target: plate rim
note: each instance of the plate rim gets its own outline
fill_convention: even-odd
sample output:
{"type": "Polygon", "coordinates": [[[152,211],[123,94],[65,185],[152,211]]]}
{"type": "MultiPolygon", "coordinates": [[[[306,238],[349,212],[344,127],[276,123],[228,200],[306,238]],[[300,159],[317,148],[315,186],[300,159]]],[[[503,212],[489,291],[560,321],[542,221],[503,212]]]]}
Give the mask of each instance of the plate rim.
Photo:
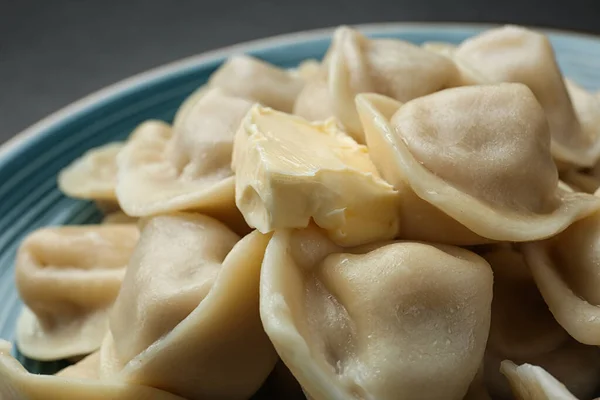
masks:
{"type": "MultiPolygon", "coordinates": [[[[289,45],[294,43],[328,38],[339,25],[323,28],[313,29],[281,34],[242,42],[178,59],[143,71],[120,80],[82,97],[60,108],[21,131],[0,145],[0,161],[4,160],[13,153],[25,148],[27,144],[36,138],[44,136],[56,126],[70,119],[75,119],[93,107],[100,107],[115,97],[121,96],[125,93],[133,91],[137,88],[147,86],[171,74],[180,73],[234,54],[289,45]]],[[[445,30],[476,29],[489,29],[512,24],[498,23],[452,22],[426,22],[408,21],[406,22],[382,22],[359,24],[346,24],[367,34],[374,34],[397,33],[403,30],[413,31],[439,29],[445,30]]],[[[600,41],[600,34],[590,33],[531,25],[519,25],[549,34],[574,39],[600,41]]]]}

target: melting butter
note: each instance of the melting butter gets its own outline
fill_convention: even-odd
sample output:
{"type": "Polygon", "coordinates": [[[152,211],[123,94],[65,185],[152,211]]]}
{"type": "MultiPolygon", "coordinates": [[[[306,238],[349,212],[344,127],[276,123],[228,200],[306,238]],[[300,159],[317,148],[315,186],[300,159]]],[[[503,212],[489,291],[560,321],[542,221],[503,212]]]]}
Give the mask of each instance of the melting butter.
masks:
{"type": "Polygon", "coordinates": [[[367,148],[359,144],[339,129],[333,119],[320,123],[311,123],[301,118],[273,110],[257,104],[248,112],[235,137],[232,165],[236,173],[236,204],[249,225],[264,233],[283,228],[302,228],[308,226],[311,220],[326,231],[331,239],[340,245],[352,246],[395,237],[398,232],[399,193],[380,177],[368,154],[367,148]]]}

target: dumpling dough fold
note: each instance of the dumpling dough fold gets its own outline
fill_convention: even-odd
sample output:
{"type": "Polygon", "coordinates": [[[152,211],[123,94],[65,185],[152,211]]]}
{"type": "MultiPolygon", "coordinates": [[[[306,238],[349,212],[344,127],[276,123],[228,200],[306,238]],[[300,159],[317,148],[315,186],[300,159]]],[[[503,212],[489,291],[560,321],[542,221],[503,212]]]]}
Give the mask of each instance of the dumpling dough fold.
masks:
{"type": "MultiPolygon", "coordinates": [[[[328,93],[328,101],[334,114],[359,143],[364,143],[364,136],[354,101],[355,94],[373,92],[389,96],[403,102],[446,88],[454,78],[457,71],[453,63],[445,57],[424,50],[410,43],[395,39],[370,39],[353,29],[343,26],[335,31],[331,45],[324,60],[328,93]]],[[[307,103],[318,100],[306,95],[301,95],[307,103]]],[[[296,110],[307,107],[296,102],[296,110]]]]}
{"type": "Polygon", "coordinates": [[[353,248],[342,248],[330,241],[319,228],[312,226],[304,230],[276,230],[267,248],[261,273],[260,308],[263,324],[278,353],[311,398],[315,400],[336,399],[463,399],[481,364],[489,330],[492,289],[492,273],[488,264],[476,254],[457,247],[410,242],[381,242],[353,248]]]}
{"type": "MultiPolygon", "coordinates": [[[[374,94],[357,95],[357,105],[365,131],[371,157],[383,177],[410,200],[412,193],[447,216],[481,237],[501,241],[528,241],[550,237],[563,230],[574,221],[591,214],[600,207],[599,199],[583,193],[570,193],[558,187],[558,174],[550,153],[550,140],[546,118],[532,92],[523,84],[498,84],[449,89],[402,104],[392,99],[374,94]]],[[[408,231],[417,225],[408,203],[401,215],[401,232],[408,231]]]]}
{"type": "Polygon", "coordinates": [[[122,208],[129,215],[138,217],[183,210],[200,211],[225,222],[238,232],[243,233],[249,231],[235,206],[233,173],[230,166],[234,135],[243,117],[251,106],[251,102],[228,95],[219,89],[212,89],[192,103],[173,127],[158,121],[149,121],[142,124],[134,131],[118,158],[117,195],[122,208]]]}
{"type": "MultiPolygon", "coordinates": [[[[132,385],[163,390],[189,400],[212,399],[246,399],[259,389],[277,362],[277,356],[262,326],[259,314],[259,284],[261,264],[269,237],[254,231],[242,239],[219,221],[199,214],[176,213],[142,220],[140,240],[132,256],[119,294],[110,315],[110,329],[99,351],[54,377],[54,384],[66,390],[72,390],[73,381],[64,381],[75,377],[86,378],[76,382],[93,390],[99,383],[110,387],[116,385],[132,385]]],[[[16,379],[12,374],[4,375],[0,369],[0,381],[16,379]]],[[[76,397],[56,397],[68,400],[76,397]]],[[[35,380],[32,375],[23,379],[35,380]]]]}
{"type": "Polygon", "coordinates": [[[579,400],[571,394],[565,386],[541,367],[529,364],[524,364],[519,366],[507,360],[502,362],[501,367],[501,371],[506,377],[510,383],[516,400],[579,400]]]}
{"type": "Polygon", "coordinates": [[[210,78],[207,85],[212,88],[220,88],[229,95],[260,103],[266,106],[285,112],[292,112],[295,100],[302,89],[305,81],[301,76],[277,67],[251,56],[243,55],[237,55],[228,59],[210,78]]]}
{"type": "Polygon", "coordinates": [[[135,225],[108,225],[104,226],[70,226],[43,228],[29,235],[22,244],[17,254],[15,274],[17,288],[25,306],[17,322],[17,340],[20,351],[28,357],[39,360],[56,360],[90,353],[98,349],[108,329],[108,313],[118,294],[127,264],[139,237],[139,231],[135,225]]]}
{"type": "Polygon", "coordinates": [[[557,321],[561,324],[570,335],[580,342],[589,345],[600,345],[600,297],[598,289],[600,285],[600,272],[598,261],[600,254],[600,213],[596,213],[576,222],[563,232],[549,240],[523,244],[523,251],[536,283],[545,300],[557,321]]]}
{"type": "Polygon", "coordinates": [[[117,167],[116,160],[118,154],[125,144],[117,141],[89,150],[61,171],[58,177],[58,185],[60,190],[69,197],[91,200],[114,202],[116,201],[115,187],[116,185],[117,167]]]}

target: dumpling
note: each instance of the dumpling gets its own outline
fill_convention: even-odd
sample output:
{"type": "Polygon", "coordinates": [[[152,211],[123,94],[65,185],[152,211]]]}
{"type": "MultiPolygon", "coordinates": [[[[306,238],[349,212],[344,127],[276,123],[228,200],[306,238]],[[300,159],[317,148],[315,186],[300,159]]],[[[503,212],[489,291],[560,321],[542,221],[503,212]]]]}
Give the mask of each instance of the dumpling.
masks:
{"type": "MultiPolygon", "coordinates": [[[[465,75],[471,75],[464,84],[482,84],[506,82],[522,83],[529,87],[545,111],[549,124],[552,141],[552,153],[561,169],[570,165],[582,167],[592,167],[600,157],[600,128],[589,123],[588,117],[592,117],[587,108],[576,111],[582,103],[578,97],[577,89],[571,90],[572,99],[566,88],[549,39],[545,35],[521,27],[507,26],[500,28],[492,29],[465,41],[454,51],[454,60],[465,75]]],[[[594,117],[598,121],[598,113],[594,117]]]]}
{"type": "Polygon", "coordinates": [[[525,364],[518,366],[510,361],[502,361],[501,371],[506,377],[510,383],[516,400],[579,400],[571,394],[565,386],[541,367],[529,364],[525,364]]]}
{"type": "Polygon", "coordinates": [[[364,136],[359,118],[355,107],[354,98],[357,93],[372,92],[382,94],[403,102],[446,88],[454,78],[457,71],[453,63],[445,57],[424,50],[410,43],[393,39],[369,39],[357,31],[347,27],[340,27],[335,31],[332,43],[325,60],[328,67],[328,82],[334,114],[355,137],[359,142],[364,143],[364,136]]]}
{"type": "Polygon", "coordinates": [[[128,261],[138,240],[139,233],[136,225],[108,225],[104,226],[71,226],[44,228],[29,235],[23,242],[17,254],[15,274],[17,288],[25,306],[18,320],[16,333],[19,350],[28,357],[39,360],[56,360],[90,353],[98,349],[108,329],[108,313],[118,294],[128,261]]]}
{"type": "MultiPolygon", "coordinates": [[[[569,391],[582,400],[593,398],[600,386],[600,350],[594,346],[587,346],[570,339],[565,344],[553,351],[535,356],[520,358],[510,358],[509,360],[517,364],[532,364],[542,368],[567,387],[569,391]]],[[[511,386],[502,373],[501,363],[507,358],[488,351],[486,355],[485,371],[486,379],[486,384],[494,398],[512,400],[511,391],[511,386]]]]}
{"type": "Polygon", "coordinates": [[[366,147],[358,144],[338,128],[333,120],[323,123],[310,123],[304,119],[255,105],[241,124],[235,139],[233,162],[233,168],[236,172],[236,203],[248,224],[264,233],[283,228],[304,228],[312,221],[326,230],[333,240],[342,245],[360,245],[374,240],[393,239],[398,231],[398,218],[399,196],[393,187],[380,178],[368,155],[366,147]]]}
{"type": "Polygon", "coordinates": [[[572,337],[582,343],[590,345],[600,345],[600,281],[600,266],[598,262],[600,255],[600,212],[576,222],[563,232],[553,238],[543,241],[524,244],[523,251],[536,283],[547,304],[556,319],[572,337]]]}
{"type": "Polygon", "coordinates": [[[61,191],[68,196],[75,198],[113,202],[116,201],[115,191],[117,170],[116,159],[118,154],[125,144],[117,141],[90,150],[85,153],[60,172],[58,179],[58,185],[61,191]]]}
{"type": "Polygon", "coordinates": [[[190,94],[188,95],[179,107],[174,117],[173,122],[173,126],[179,126],[188,118],[188,114],[190,110],[192,110],[195,105],[210,89],[207,85],[202,85],[196,89],[190,94]]]}
{"type": "Polygon", "coordinates": [[[110,317],[110,331],[101,348],[100,377],[104,379],[111,378],[160,388],[189,399],[220,398],[245,399],[257,390],[270,373],[278,359],[262,327],[259,316],[258,299],[260,268],[268,237],[256,232],[242,239],[218,221],[202,215],[175,214],[155,217],[144,222],[139,243],[131,259],[123,285],[110,317]]]}
{"type": "Polygon", "coordinates": [[[322,65],[318,60],[314,59],[307,59],[302,61],[296,69],[291,71],[294,74],[302,78],[306,82],[308,82],[321,73],[322,69],[322,65]]]}
{"type": "Polygon", "coordinates": [[[494,273],[494,282],[491,324],[487,350],[508,359],[521,359],[547,353],[558,348],[570,339],[568,333],[557,323],[536,286],[530,271],[522,254],[509,244],[494,245],[490,250],[479,253],[490,265],[494,273]]]}
{"type": "MultiPolygon", "coordinates": [[[[261,264],[269,236],[254,232],[241,239],[232,231],[217,220],[198,214],[177,213],[158,216],[143,220],[139,242],[130,260],[122,287],[110,315],[110,329],[97,356],[92,355],[53,379],[64,384],[65,378],[83,375],[89,379],[80,382],[86,389],[97,386],[94,376],[105,385],[140,385],[165,391],[189,400],[212,399],[246,399],[259,389],[277,362],[277,356],[262,326],[259,314],[259,284],[261,264]]],[[[67,400],[87,397],[54,397],[67,400]]],[[[0,369],[0,382],[4,378],[0,369]]]]}
{"type": "Polygon", "coordinates": [[[161,390],[140,385],[116,381],[104,382],[88,379],[82,379],[76,376],[59,378],[52,376],[47,376],[28,373],[26,369],[15,359],[10,354],[10,343],[0,340],[0,399],[13,400],[78,400],[82,399],[91,400],[139,400],[143,399],[164,400],[186,400],[180,397],[161,390]]]}
{"type": "Polygon", "coordinates": [[[387,399],[463,399],[482,362],[489,329],[492,294],[492,270],[483,259],[471,252],[456,247],[415,242],[381,242],[353,248],[343,248],[336,245],[314,226],[303,230],[280,230],[275,232],[266,250],[261,274],[260,309],[263,325],[278,353],[310,397],[315,400],[368,398],[387,399]]]}
{"type": "Polygon", "coordinates": [[[136,129],[118,157],[117,195],[123,211],[128,215],[138,217],[183,210],[196,210],[215,217],[227,223],[239,233],[248,232],[242,217],[235,206],[234,191],[234,177],[231,168],[231,156],[235,131],[252,104],[251,102],[224,94],[220,89],[212,89],[199,98],[173,128],[161,122],[149,121],[142,124],[136,129]]]}
{"type": "MultiPolygon", "coordinates": [[[[414,202],[403,205],[401,233],[406,234],[419,225],[422,231],[419,240],[438,240],[439,230],[436,217],[443,216],[446,225],[452,225],[446,215],[480,237],[501,241],[527,241],[549,237],[563,230],[574,221],[592,213],[600,207],[599,199],[586,194],[566,192],[558,187],[558,174],[550,153],[550,140],[546,118],[532,92],[523,84],[498,84],[455,88],[449,89],[402,104],[389,98],[373,94],[357,95],[357,105],[364,128],[371,157],[382,176],[406,197],[413,196],[414,202]],[[426,226],[411,210],[417,207],[419,199],[440,211],[435,215],[420,213],[429,219],[426,226]]],[[[463,244],[470,244],[463,237],[463,244]]]]}
{"type": "Polygon", "coordinates": [[[293,114],[297,115],[310,121],[325,121],[333,116],[334,112],[328,85],[326,71],[320,71],[313,76],[306,84],[303,89],[299,94],[294,105],[293,114]]]}
{"type": "Polygon", "coordinates": [[[258,102],[266,106],[285,112],[291,112],[296,98],[304,86],[304,81],[301,77],[260,60],[256,58],[244,55],[238,55],[230,58],[212,75],[208,83],[210,87],[218,87],[229,95],[246,99],[253,102],[258,102]]]}

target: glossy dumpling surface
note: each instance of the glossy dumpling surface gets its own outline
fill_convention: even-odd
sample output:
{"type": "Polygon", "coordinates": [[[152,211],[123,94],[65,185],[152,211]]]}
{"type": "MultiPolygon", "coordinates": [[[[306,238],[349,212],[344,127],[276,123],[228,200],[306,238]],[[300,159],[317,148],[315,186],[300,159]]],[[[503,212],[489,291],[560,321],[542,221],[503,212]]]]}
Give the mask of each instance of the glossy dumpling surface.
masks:
{"type": "Polygon", "coordinates": [[[464,87],[449,89],[402,104],[381,96],[364,94],[356,98],[372,158],[384,178],[402,192],[408,188],[420,198],[480,236],[494,240],[525,241],[548,237],[564,229],[574,221],[592,213],[599,208],[598,199],[586,194],[566,192],[558,187],[558,175],[550,153],[550,140],[547,123],[543,111],[530,90],[522,84],[501,84],[464,87]]]}
{"type": "Polygon", "coordinates": [[[579,400],[569,392],[565,386],[541,367],[529,364],[525,364],[518,366],[510,361],[504,361],[501,368],[502,372],[506,377],[510,383],[514,393],[516,400],[579,400]]]}
{"type": "Polygon", "coordinates": [[[77,226],[45,228],[33,233],[25,239],[18,252],[16,263],[16,286],[25,305],[17,324],[17,340],[20,351],[29,357],[40,360],[55,360],[90,353],[99,348],[102,340],[108,329],[108,313],[118,294],[128,261],[138,240],[139,233],[136,225],[113,225],[109,226],[77,226]]]}
{"type": "Polygon", "coordinates": [[[487,263],[475,254],[459,248],[412,242],[386,242],[354,248],[339,248],[315,227],[300,231],[277,231],[270,242],[265,255],[261,279],[261,316],[265,329],[282,359],[313,400],[366,398],[389,399],[463,399],[480,366],[488,334],[492,284],[492,273],[487,263]]]}
{"type": "Polygon", "coordinates": [[[394,238],[398,230],[398,215],[399,197],[393,187],[381,179],[370,159],[365,146],[359,145],[336,126],[333,120],[323,123],[311,123],[301,118],[256,105],[251,110],[243,122],[236,136],[233,163],[236,174],[236,203],[249,225],[264,233],[283,228],[300,228],[308,226],[311,220],[326,230],[332,239],[343,245],[356,245],[375,240],[394,238]]]}

